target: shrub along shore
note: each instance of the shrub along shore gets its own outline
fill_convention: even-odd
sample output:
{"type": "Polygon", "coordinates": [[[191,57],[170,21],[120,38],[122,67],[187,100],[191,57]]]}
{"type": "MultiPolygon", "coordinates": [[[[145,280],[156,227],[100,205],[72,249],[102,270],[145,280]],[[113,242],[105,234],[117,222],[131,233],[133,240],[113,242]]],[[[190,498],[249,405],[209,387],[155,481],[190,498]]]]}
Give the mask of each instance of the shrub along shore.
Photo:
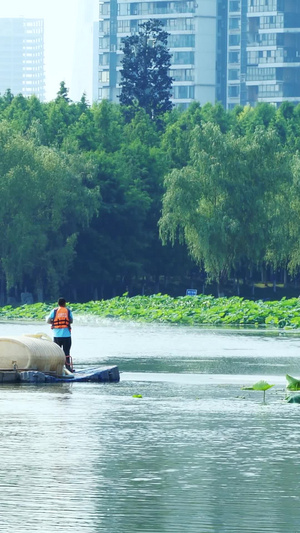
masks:
{"type": "MultiPolygon", "coordinates": [[[[93,316],[104,318],[154,323],[168,323],[195,326],[199,325],[226,326],[245,326],[295,329],[300,328],[300,300],[296,298],[288,299],[284,298],[279,301],[251,301],[239,297],[225,298],[216,298],[210,295],[188,296],[174,298],[167,295],[158,294],[151,296],[141,296],[129,297],[125,294],[121,297],[116,297],[110,300],[92,301],[85,303],[70,303],[69,305],[75,316],[93,316]]],[[[55,304],[38,303],[30,305],[23,305],[19,307],[7,306],[0,308],[0,320],[44,320],[55,304]]]]}

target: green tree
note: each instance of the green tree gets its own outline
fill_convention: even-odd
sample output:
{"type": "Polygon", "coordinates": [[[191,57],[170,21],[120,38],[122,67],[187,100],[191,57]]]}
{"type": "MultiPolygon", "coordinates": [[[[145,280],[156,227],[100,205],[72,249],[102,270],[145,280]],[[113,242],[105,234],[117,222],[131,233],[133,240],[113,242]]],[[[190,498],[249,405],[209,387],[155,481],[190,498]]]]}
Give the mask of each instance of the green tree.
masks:
{"type": "Polygon", "coordinates": [[[249,105],[245,106],[242,110],[239,106],[238,110],[233,110],[230,114],[236,118],[232,123],[231,131],[234,131],[236,134],[241,136],[249,134],[253,134],[258,127],[267,129],[274,126],[274,121],[276,117],[276,109],[269,104],[259,103],[254,109],[249,105]]]}
{"type": "Polygon", "coordinates": [[[129,36],[124,38],[122,50],[124,54],[122,59],[121,80],[121,88],[120,101],[122,105],[129,106],[137,105],[145,109],[147,113],[152,117],[156,117],[161,114],[172,109],[171,96],[172,79],[169,74],[169,70],[171,63],[171,55],[167,47],[168,33],[163,30],[162,22],[155,20],[151,20],[139,25],[140,30],[138,34],[129,36]]]}
{"type": "Polygon", "coordinates": [[[14,96],[11,91],[10,89],[7,89],[4,94],[4,95],[0,97],[0,111],[9,107],[14,98],[14,96]]]}
{"type": "Polygon", "coordinates": [[[290,186],[285,188],[284,192],[287,198],[285,204],[286,208],[286,216],[287,220],[285,226],[285,234],[283,237],[288,248],[287,252],[288,256],[287,266],[290,273],[294,276],[299,272],[300,264],[300,241],[299,237],[300,231],[299,225],[300,215],[300,154],[298,152],[291,157],[292,179],[290,186]]]}
{"type": "Polygon", "coordinates": [[[45,107],[36,96],[32,96],[29,98],[24,98],[21,94],[13,98],[9,106],[2,110],[2,118],[8,120],[13,127],[14,131],[18,131],[22,133],[26,133],[31,128],[34,123],[37,127],[37,123],[39,123],[41,127],[40,134],[43,129],[42,125],[45,120],[45,107]]]}
{"type": "Polygon", "coordinates": [[[61,98],[65,100],[65,101],[69,103],[70,101],[70,99],[68,95],[69,94],[69,90],[66,86],[65,82],[63,81],[61,81],[59,91],[58,90],[56,99],[57,101],[61,99],[61,98]]]}
{"type": "Polygon", "coordinates": [[[58,290],[66,280],[73,260],[76,241],[79,230],[87,225],[97,207],[97,189],[88,186],[93,170],[80,155],[75,157],[60,153],[56,150],[38,145],[34,140],[23,137],[3,121],[0,125],[0,192],[1,196],[0,213],[0,229],[1,233],[0,258],[2,277],[6,282],[7,290],[16,286],[21,288],[28,284],[41,295],[43,291],[50,297],[55,297],[58,290]]]}
{"type": "Polygon", "coordinates": [[[281,156],[278,138],[275,132],[258,128],[253,135],[245,137],[237,137],[232,134],[222,134],[218,126],[207,123],[202,128],[196,127],[194,133],[191,164],[180,170],[173,170],[165,179],[166,191],[163,201],[163,210],[160,225],[161,236],[165,243],[170,238],[173,242],[178,237],[185,242],[192,256],[199,264],[203,264],[208,275],[219,283],[228,277],[231,271],[237,269],[242,262],[249,266],[262,263],[265,258],[270,235],[268,208],[273,188],[275,189],[283,171],[284,160],[281,156]]]}
{"type": "MultiPolygon", "coordinates": [[[[95,182],[99,185],[101,193],[101,199],[99,203],[99,216],[93,218],[90,227],[81,232],[78,239],[77,255],[72,276],[84,297],[98,295],[110,297],[122,279],[130,279],[141,272],[146,239],[144,224],[150,205],[150,199],[142,180],[138,173],[133,173],[127,157],[119,151],[113,154],[107,154],[103,151],[96,154],[96,159],[98,163],[97,174],[95,182]]],[[[139,170],[137,162],[134,170],[139,170]]]]}
{"type": "Polygon", "coordinates": [[[200,125],[203,120],[201,107],[199,103],[193,102],[186,111],[182,112],[175,108],[172,112],[165,115],[165,129],[161,141],[161,146],[167,157],[169,168],[177,168],[179,169],[187,165],[190,160],[191,137],[192,132],[196,125],[200,125]]]}

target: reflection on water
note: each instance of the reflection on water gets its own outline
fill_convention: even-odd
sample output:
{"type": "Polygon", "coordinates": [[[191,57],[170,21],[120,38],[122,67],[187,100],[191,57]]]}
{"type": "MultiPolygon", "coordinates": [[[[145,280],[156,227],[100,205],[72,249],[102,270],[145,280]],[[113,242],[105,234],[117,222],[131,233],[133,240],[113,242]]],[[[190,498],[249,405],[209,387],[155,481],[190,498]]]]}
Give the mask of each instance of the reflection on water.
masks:
{"type": "MultiPolygon", "coordinates": [[[[285,373],[300,376],[300,342],[299,337],[262,332],[251,332],[124,324],[81,324],[77,320],[73,332],[73,355],[76,366],[118,364],[121,371],[121,383],[102,385],[85,383],[35,386],[3,386],[0,391],[0,431],[2,462],[0,473],[0,531],[78,532],[133,533],[149,532],[178,533],[288,532],[298,533],[300,516],[298,475],[300,459],[299,405],[285,403],[285,373]],[[253,383],[259,379],[265,379],[276,386],[267,392],[267,405],[262,405],[262,393],[241,390],[241,385],[253,383]],[[143,398],[132,398],[139,393],[143,398]]],[[[0,336],[49,330],[45,325],[0,324],[0,336]]]]}

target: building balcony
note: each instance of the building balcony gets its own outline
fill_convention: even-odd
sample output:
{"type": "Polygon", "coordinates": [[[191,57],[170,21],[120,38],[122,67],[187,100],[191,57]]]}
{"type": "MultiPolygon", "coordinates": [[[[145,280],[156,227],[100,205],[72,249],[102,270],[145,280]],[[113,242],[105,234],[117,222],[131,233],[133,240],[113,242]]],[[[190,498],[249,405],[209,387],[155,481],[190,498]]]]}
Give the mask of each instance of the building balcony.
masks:
{"type": "MultiPolygon", "coordinates": [[[[278,11],[266,11],[266,8],[261,8],[261,10],[259,11],[249,11],[248,9],[247,15],[248,18],[257,18],[262,16],[266,17],[271,16],[276,16],[278,15],[278,11]]],[[[247,8],[249,9],[251,8],[247,8]]]]}
{"type": "MultiPolygon", "coordinates": [[[[265,5],[257,0],[253,0],[255,1],[250,3],[254,5],[250,5],[249,6],[250,2],[248,2],[248,16],[257,16],[258,14],[261,16],[273,16],[277,14],[279,12],[283,12],[285,8],[285,4],[284,0],[271,0],[268,2],[268,6],[265,5]]],[[[267,3],[266,1],[265,4],[267,3]]]]}
{"type": "Polygon", "coordinates": [[[283,98],[281,99],[290,98],[300,98],[300,87],[296,84],[286,84],[280,83],[272,86],[259,85],[258,90],[258,98],[283,98]]]}
{"type": "Polygon", "coordinates": [[[284,67],[291,66],[295,67],[296,66],[300,66],[300,57],[296,57],[294,56],[290,57],[286,56],[288,57],[275,57],[259,58],[258,62],[258,66],[259,68],[263,68],[267,66],[273,67],[284,67]]]}
{"type": "Polygon", "coordinates": [[[255,67],[254,68],[248,67],[247,72],[247,84],[254,84],[258,82],[274,83],[276,81],[282,76],[282,72],[280,69],[280,75],[277,70],[278,69],[272,68],[268,68],[262,69],[255,67]]]}
{"type": "Polygon", "coordinates": [[[254,107],[258,102],[261,103],[280,104],[283,102],[290,102],[294,104],[299,103],[300,101],[300,95],[298,96],[291,97],[281,96],[275,95],[277,96],[269,97],[263,97],[259,96],[256,102],[251,106],[254,107]]]}
{"type": "Polygon", "coordinates": [[[265,34],[261,34],[257,32],[247,33],[247,48],[249,47],[253,48],[271,46],[276,46],[278,43],[278,35],[277,33],[273,34],[271,33],[267,34],[266,38],[265,34]]]}

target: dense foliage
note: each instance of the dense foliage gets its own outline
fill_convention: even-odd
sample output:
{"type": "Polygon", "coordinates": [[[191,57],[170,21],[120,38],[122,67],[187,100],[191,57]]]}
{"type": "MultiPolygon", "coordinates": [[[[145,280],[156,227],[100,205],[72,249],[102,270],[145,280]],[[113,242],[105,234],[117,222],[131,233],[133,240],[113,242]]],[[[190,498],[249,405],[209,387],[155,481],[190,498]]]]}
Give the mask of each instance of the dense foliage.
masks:
{"type": "Polygon", "coordinates": [[[171,54],[167,47],[169,34],[163,29],[163,24],[157,20],[150,20],[139,25],[139,30],[136,34],[128,36],[122,39],[122,48],[123,54],[121,62],[122,66],[121,72],[121,85],[120,103],[127,106],[132,106],[137,105],[145,110],[151,118],[159,116],[163,113],[172,109],[171,95],[172,79],[169,73],[171,62],[171,54]]]}
{"type": "Polygon", "coordinates": [[[59,292],[71,301],[86,301],[110,298],[128,291],[130,295],[164,292],[177,296],[194,284],[200,292],[213,291],[206,286],[214,281],[224,287],[229,279],[234,281],[225,294],[243,294],[241,287],[253,286],[256,281],[274,281],[297,280],[300,262],[299,222],[300,218],[300,107],[284,103],[279,109],[263,104],[254,109],[247,107],[227,112],[220,106],[193,104],[186,112],[175,109],[162,115],[158,125],[142,107],[132,109],[105,101],[89,106],[84,95],[78,103],[70,101],[66,87],[62,83],[56,99],[44,104],[34,97],[13,96],[9,91],[0,98],[0,229],[0,304],[20,302],[21,292],[32,292],[35,301],[57,299],[59,292]]]}
{"type": "MultiPolygon", "coordinates": [[[[70,305],[76,319],[94,317],[142,322],[149,322],[179,324],[191,326],[202,325],[246,326],[296,329],[300,327],[300,303],[298,298],[286,299],[279,301],[257,301],[245,300],[239,297],[223,298],[216,298],[204,295],[189,297],[181,297],[173,298],[167,295],[158,294],[151,296],[137,296],[130,298],[126,295],[108,300],[94,301],[82,304],[76,303],[70,305]]],[[[55,304],[38,303],[31,305],[24,305],[17,308],[6,306],[0,309],[0,318],[5,319],[18,319],[43,320],[55,304]]]]}

